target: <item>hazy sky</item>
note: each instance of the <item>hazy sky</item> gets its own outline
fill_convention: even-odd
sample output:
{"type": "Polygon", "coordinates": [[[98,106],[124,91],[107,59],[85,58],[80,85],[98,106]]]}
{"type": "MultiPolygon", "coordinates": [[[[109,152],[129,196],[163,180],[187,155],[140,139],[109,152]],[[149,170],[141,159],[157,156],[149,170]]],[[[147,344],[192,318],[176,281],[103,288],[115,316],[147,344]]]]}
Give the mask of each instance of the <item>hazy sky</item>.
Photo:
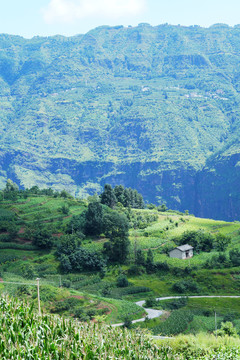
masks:
{"type": "Polygon", "coordinates": [[[91,29],[101,25],[130,25],[134,26],[141,22],[147,22],[153,25],[158,25],[163,23],[187,25],[199,25],[207,27],[215,23],[226,23],[232,26],[240,23],[240,0],[0,0],[0,33],[4,33],[15,34],[30,38],[36,35],[42,36],[60,34],[68,36],[77,34],[84,33],[91,29]]]}

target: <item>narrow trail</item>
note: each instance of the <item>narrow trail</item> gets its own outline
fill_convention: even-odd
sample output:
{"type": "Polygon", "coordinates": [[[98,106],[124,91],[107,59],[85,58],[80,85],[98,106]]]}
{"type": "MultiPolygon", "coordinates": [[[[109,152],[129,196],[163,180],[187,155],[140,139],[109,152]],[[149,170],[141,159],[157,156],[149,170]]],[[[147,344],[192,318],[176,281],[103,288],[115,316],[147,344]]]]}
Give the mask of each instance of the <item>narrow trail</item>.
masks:
{"type": "MultiPolygon", "coordinates": [[[[144,308],[145,300],[141,300],[141,301],[136,302],[136,305],[143,307],[147,314],[145,317],[135,320],[132,321],[133,324],[136,323],[145,321],[146,317],[149,319],[153,319],[159,317],[163,314],[163,311],[161,310],[154,309],[144,308]]],[[[217,295],[210,295],[206,296],[202,295],[198,295],[194,296],[188,296],[188,298],[240,298],[240,296],[230,296],[225,295],[221,296],[217,295]]],[[[157,301],[168,300],[183,298],[185,296],[170,296],[168,297],[162,297],[156,298],[157,301]]],[[[114,327],[125,325],[124,324],[124,323],[119,323],[115,324],[110,325],[114,327]]],[[[161,339],[167,338],[169,337],[161,336],[153,336],[151,337],[161,339]]]]}

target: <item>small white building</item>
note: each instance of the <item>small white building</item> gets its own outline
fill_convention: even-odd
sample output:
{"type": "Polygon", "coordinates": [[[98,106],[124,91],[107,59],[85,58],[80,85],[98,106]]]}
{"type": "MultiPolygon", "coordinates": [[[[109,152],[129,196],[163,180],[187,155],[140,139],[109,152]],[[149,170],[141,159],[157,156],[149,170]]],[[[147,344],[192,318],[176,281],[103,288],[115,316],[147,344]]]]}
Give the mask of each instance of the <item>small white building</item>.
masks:
{"type": "Polygon", "coordinates": [[[169,256],[173,258],[186,259],[193,257],[193,247],[187,244],[184,245],[180,246],[179,246],[175,248],[169,252],[169,256]]]}

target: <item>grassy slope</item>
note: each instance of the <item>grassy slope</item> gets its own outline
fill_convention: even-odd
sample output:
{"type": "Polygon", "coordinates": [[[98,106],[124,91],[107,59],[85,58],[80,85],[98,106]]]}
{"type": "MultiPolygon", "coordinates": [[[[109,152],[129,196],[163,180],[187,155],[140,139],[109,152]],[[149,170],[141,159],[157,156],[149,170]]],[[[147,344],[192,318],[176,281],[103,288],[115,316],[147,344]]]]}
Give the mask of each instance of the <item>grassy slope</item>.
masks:
{"type": "MultiPolygon", "coordinates": [[[[72,296],[87,297],[84,306],[85,310],[97,309],[105,306],[110,310],[104,315],[97,315],[99,321],[104,321],[108,323],[122,322],[127,315],[132,319],[142,317],[142,311],[130,303],[126,303],[116,299],[110,299],[101,297],[103,289],[109,285],[114,287],[119,271],[119,266],[110,267],[104,279],[100,279],[98,274],[74,274],[61,276],[61,281],[70,281],[70,289],[58,290],[59,278],[58,262],[54,256],[54,251],[11,249],[2,249],[0,255],[0,271],[5,281],[33,282],[25,279],[29,266],[31,277],[41,276],[42,286],[42,305],[49,311],[54,303],[72,296]],[[12,259],[13,254],[16,259],[12,259]]],[[[130,231],[131,248],[133,252],[136,240],[137,247],[143,249],[146,254],[148,247],[153,250],[155,261],[166,261],[173,266],[184,268],[189,266],[189,262],[169,258],[160,251],[163,244],[170,242],[172,238],[181,234],[187,230],[196,230],[200,228],[215,234],[218,232],[232,236],[232,242],[228,248],[238,247],[240,238],[239,233],[239,222],[231,223],[198,218],[172,212],[160,213],[155,210],[131,210],[137,214],[157,214],[159,219],[142,230],[138,229],[130,231]]],[[[73,200],[43,196],[31,197],[24,201],[20,200],[14,203],[6,202],[2,203],[3,207],[17,214],[19,234],[18,241],[24,244],[24,227],[39,218],[54,229],[55,234],[61,234],[72,215],[81,213],[86,207],[85,202],[73,200]],[[58,210],[65,204],[68,204],[70,211],[67,217],[58,210]]],[[[240,287],[239,280],[240,268],[228,269],[216,269],[211,270],[199,269],[192,272],[189,278],[194,278],[201,288],[201,294],[238,294],[240,287]]],[[[131,294],[124,293],[121,289],[114,289],[113,295],[126,300],[135,301],[148,297],[151,293],[157,296],[175,294],[171,287],[175,282],[181,280],[180,276],[170,273],[156,273],[127,277],[133,286],[149,287],[150,292],[146,292],[131,294]]],[[[214,302],[214,300],[195,300],[195,307],[204,308],[214,308],[221,309],[223,317],[225,308],[230,308],[240,315],[240,310],[237,305],[237,301],[228,299],[214,302]]],[[[213,329],[214,318],[203,318],[199,315],[195,317],[193,322],[189,326],[188,332],[204,331],[213,329]]],[[[101,238],[95,240],[87,239],[83,241],[83,246],[93,250],[99,250],[107,239],[101,238]]],[[[214,252],[195,255],[190,261],[191,266],[202,264],[208,258],[212,256],[214,252]]],[[[14,285],[1,285],[1,291],[10,293],[17,297],[19,289],[14,285]]],[[[151,328],[157,325],[157,319],[146,325],[151,328]]],[[[31,298],[36,296],[36,290],[32,291],[27,296],[31,298]]],[[[130,265],[123,265],[122,270],[126,272],[130,265]]],[[[187,308],[194,308],[192,299],[187,308]]],[[[60,314],[70,315],[69,311],[64,311],[60,314]]],[[[58,242],[58,236],[54,237],[58,242]]],[[[3,243],[7,247],[9,243],[3,243]]]]}
{"type": "MultiPolygon", "coordinates": [[[[204,219],[170,212],[160,213],[155,210],[132,210],[136,215],[143,214],[150,214],[158,216],[158,220],[150,224],[144,229],[130,230],[130,238],[132,252],[136,242],[137,248],[142,248],[146,253],[149,248],[153,249],[155,261],[165,261],[175,266],[184,268],[189,265],[189,261],[184,261],[177,259],[171,259],[166,255],[161,253],[161,247],[171,241],[171,239],[183,233],[184,231],[202,229],[216,235],[217,232],[232,236],[232,242],[228,249],[239,246],[240,237],[239,233],[240,225],[238,222],[231,223],[223,221],[217,221],[209,219],[204,219]]],[[[57,198],[53,198],[46,196],[40,196],[38,197],[30,197],[26,201],[20,200],[13,204],[7,201],[3,203],[4,208],[9,209],[17,215],[18,221],[18,241],[24,244],[24,228],[29,224],[38,219],[45,222],[46,226],[50,226],[55,233],[56,242],[58,238],[57,234],[61,235],[70,219],[72,215],[80,214],[86,207],[86,203],[76,200],[57,198]],[[61,213],[60,209],[64,204],[69,206],[69,213],[67,216],[61,213]]],[[[19,258],[22,263],[26,258],[29,263],[33,263],[43,262],[52,266],[52,271],[57,271],[57,263],[54,258],[53,254],[43,251],[33,251],[15,250],[14,253],[19,258]],[[44,256],[40,262],[38,258],[40,254],[44,256]]],[[[141,277],[131,279],[136,284],[150,286],[156,294],[165,293],[169,291],[163,278],[161,279],[156,275],[147,276],[146,274],[141,277]],[[149,280],[152,281],[147,285],[149,280]]],[[[100,250],[107,239],[101,238],[92,241],[90,238],[83,241],[83,246],[92,250],[100,250]]],[[[207,259],[213,255],[214,251],[210,253],[195,254],[190,261],[190,266],[202,264],[207,259]]],[[[13,252],[9,249],[1,250],[1,256],[7,255],[13,252]]],[[[215,275],[227,274],[226,279],[231,270],[227,269],[223,271],[221,270],[215,275]]],[[[204,270],[197,272],[196,276],[200,279],[202,271],[204,276],[204,270]]],[[[10,264],[7,269],[10,270],[15,267],[10,264]]],[[[111,271],[106,278],[111,279],[111,271]]],[[[214,274],[214,270],[211,270],[212,274],[214,274]]]]}

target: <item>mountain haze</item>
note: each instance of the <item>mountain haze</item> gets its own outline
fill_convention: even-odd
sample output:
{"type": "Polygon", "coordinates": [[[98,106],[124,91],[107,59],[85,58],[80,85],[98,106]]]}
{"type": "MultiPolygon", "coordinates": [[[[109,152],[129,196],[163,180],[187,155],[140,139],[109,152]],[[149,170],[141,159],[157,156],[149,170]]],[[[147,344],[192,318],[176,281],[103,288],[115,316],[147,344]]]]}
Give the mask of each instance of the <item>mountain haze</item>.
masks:
{"type": "Polygon", "coordinates": [[[196,215],[218,219],[237,220],[240,215],[240,148],[239,139],[240,95],[240,26],[231,27],[218,23],[209,28],[162,25],[154,27],[144,23],[136,27],[102,26],[82,35],[71,37],[58,36],[50,37],[35,37],[30,40],[5,34],[0,35],[0,95],[1,99],[0,146],[0,182],[2,187],[8,177],[24,187],[38,186],[59,189],[65,188],[80,197],[99,192],[105,183],[135,187],[150,202],[164,202],[171,208],[183,210],[187,209],[196,215]]]}

